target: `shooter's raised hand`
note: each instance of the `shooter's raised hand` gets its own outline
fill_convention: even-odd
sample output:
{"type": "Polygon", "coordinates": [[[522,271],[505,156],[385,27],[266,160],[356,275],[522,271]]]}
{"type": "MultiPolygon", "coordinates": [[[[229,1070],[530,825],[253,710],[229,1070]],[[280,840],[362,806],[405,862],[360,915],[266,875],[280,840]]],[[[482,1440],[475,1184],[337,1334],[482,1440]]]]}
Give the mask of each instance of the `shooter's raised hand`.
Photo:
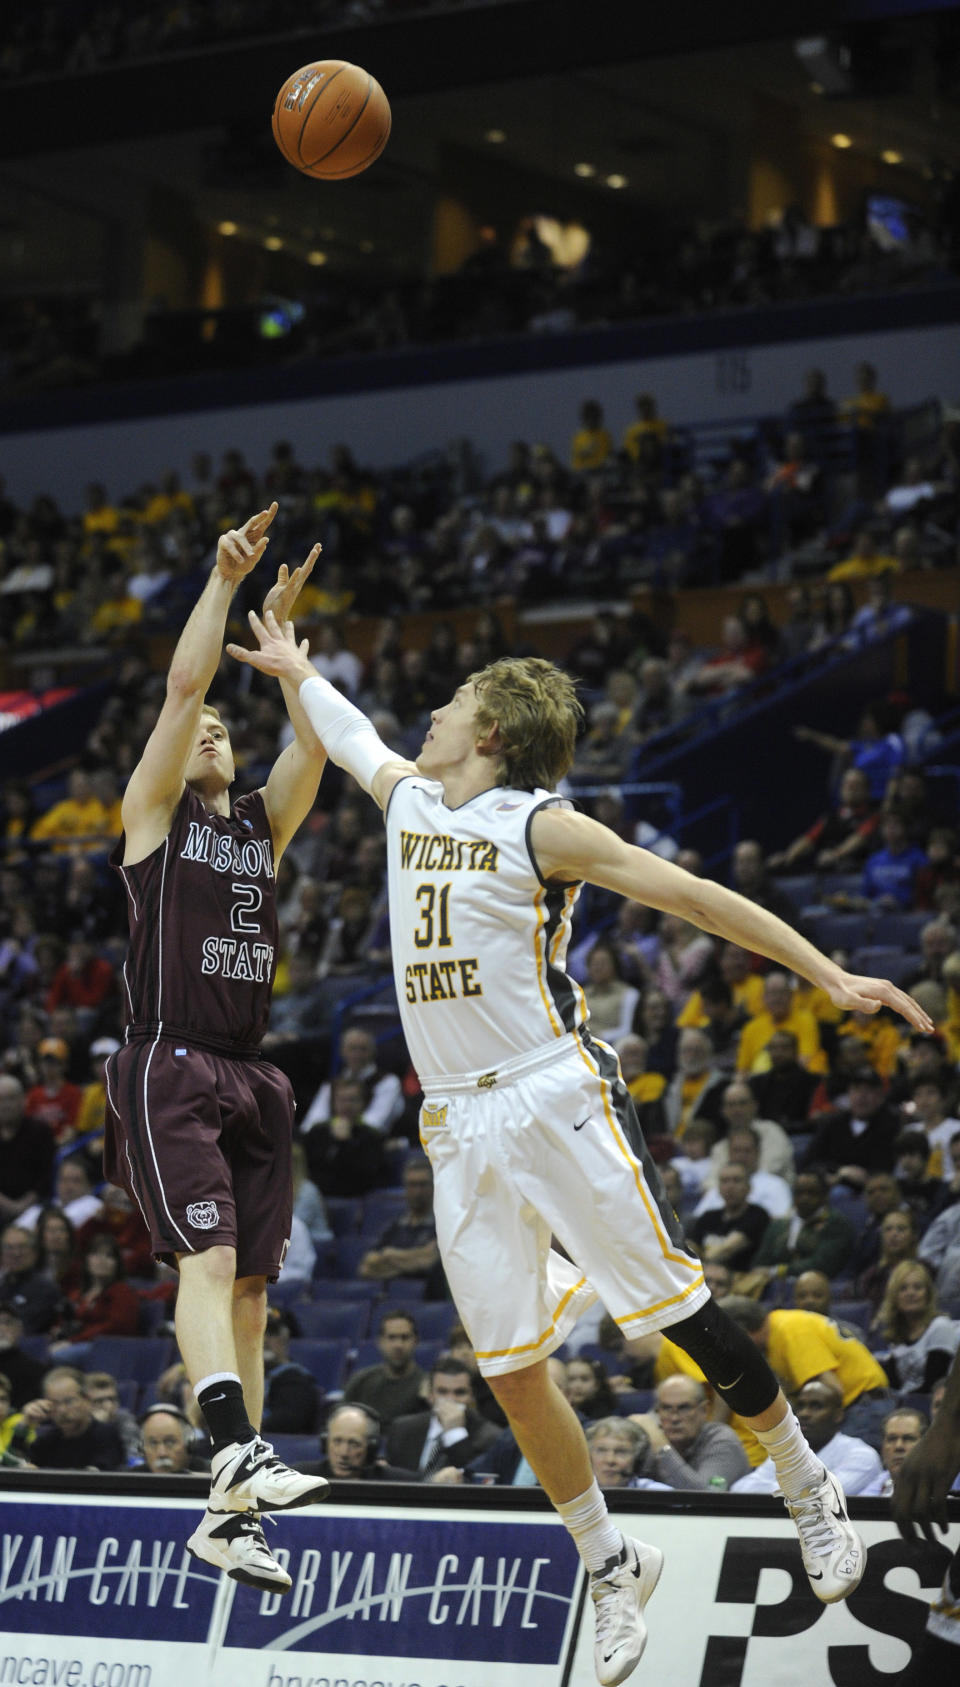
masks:
{"type": "Polygon", "coordinates": [[[235,587],[250,573],[262,556],[269,542],[267,531],[278,511],[278,505],[275,501],[268,509],[253,516],[239,529],[231,529],[221,536],[218,542],[216,563],[217,571],[229,583],[235,587]]]}

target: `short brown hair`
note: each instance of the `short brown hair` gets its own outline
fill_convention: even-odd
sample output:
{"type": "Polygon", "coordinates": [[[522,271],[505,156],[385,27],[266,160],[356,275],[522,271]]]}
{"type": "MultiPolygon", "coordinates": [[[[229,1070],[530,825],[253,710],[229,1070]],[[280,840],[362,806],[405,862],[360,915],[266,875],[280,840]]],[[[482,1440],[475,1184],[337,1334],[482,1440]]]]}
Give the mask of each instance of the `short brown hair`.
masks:
{"type": "Polygon", "coordinates": [[[572,766],[578,730],[584,716],[572,677],[545,659],[507,657],[496,661],[470,676],[478,697],[477,726],[481,735],[496,727],[499,735],[500,785],[524,790],[553,789],[572,766]]]}

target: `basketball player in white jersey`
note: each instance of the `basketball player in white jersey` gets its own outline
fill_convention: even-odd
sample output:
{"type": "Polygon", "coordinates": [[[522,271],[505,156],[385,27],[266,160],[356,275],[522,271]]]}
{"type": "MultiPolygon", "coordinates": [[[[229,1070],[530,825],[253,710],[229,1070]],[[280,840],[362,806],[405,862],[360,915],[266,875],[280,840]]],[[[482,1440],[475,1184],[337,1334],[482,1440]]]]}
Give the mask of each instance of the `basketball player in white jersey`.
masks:
{"type": "Polygon", "coordinates": [[[570,677],[542,659],[504,659],[474,675],[436,712],[416,763],[401,760],[380,741],[368,720],[313,669],[290,627],[250,616],[260,649],[229,653],[291,683],[330,758],[351,773],[385,811],[394,969],[405,1037],[424,1092],[420,1137],[434,1169],[437,1237],[450,1288],[484,1374],[509,1419],[519,1446],[570,1531],[589,1572],[596,1616],[595,1666],[602,1687],[624,1681],[641,1657],[647,1634],[643,1611],[661,1573],[660,1550],[622,1537],[607,1513],[577,1417],[549,1377],[546,1361],[597,1294],[629,1338],[663,1330],[694,1359],[730,1408],[745,1417],[774,1461],[814,1594],[827,1603],[846,1597],[863,1577],[866,1550],[847,1519],[842,1489],[812,1453],[761,1351],[713,1302],[647,1153],[614,1051],[590,1037],[583,994],[563,968],[573,906],[585,880],[688,920],[809,979],[845,1009],[893,1008],[923,1032],[933,1027],[919,1006],[890,983],[849,975],[768,911],[621,839],[572,807],[554,789],[572,762],[580,711],[570,677]],[[554,1235],[575,1265],[550,1247],[554,1235]]]}

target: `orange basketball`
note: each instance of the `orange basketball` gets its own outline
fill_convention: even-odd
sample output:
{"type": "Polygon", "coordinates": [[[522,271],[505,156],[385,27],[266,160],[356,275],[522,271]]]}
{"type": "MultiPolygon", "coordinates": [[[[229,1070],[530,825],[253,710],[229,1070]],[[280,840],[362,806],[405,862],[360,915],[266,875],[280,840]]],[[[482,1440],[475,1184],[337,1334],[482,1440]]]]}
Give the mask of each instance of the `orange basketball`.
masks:
{"type": "Polygon", "coordinates": [[[277,95],[272,118],[273,137],[285,158],[305,175],[326,180],[344,179],[362,172],[380,155],[389,137],[392,119],[389,103],[379,83],[363,69],[346,61],[330,60],[310,63],[289,77],[277,95]]]}

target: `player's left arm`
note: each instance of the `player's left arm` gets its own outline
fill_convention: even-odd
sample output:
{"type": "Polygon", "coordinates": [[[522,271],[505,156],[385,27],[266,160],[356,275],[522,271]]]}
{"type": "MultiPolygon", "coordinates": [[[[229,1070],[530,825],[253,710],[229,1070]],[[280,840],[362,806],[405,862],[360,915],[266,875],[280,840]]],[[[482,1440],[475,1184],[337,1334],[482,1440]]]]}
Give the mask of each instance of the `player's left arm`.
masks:
{"type": "Polygon", "coordinates": [[[947,1496],[960,1469],[960,1354],[955,1354],[940,1408],[922,1439],[909,1453],[896,1479],[892,1503],[893,1517],[902,1536],[908,1540],[915,1539],[915,1525],[928,1540],[935,1541],[934,1523],[946,1534],[950,1521],[947,1506],[947,1496]]]}
{"type": "MultiPolygon", "coordinates": [[[[288,714],[295,733],[294,741],[284,749],[271,771],[263,791],[264,802],[273,837],[275,861],[279,861],[285,849],[314,804],[327,755],[313,730],[300,702],[297,687],[281,675],[280,684],[288,714]]],[[[290,574],[286,564],[281,565],[276,581],[265,597],[263,611],[270,609],[281,627],[287,622],[300,591],[308,578],[321,551],[321,546],[316,544],[304,562],[290,574]]]]}
{"type": "Polygon", "coordinates": [[[918,1030],[930,1034],[934,1023],[914,999],[888,981],[849,974],[781,919],[733,891],[710,880],[700,878],[649,851],[624,842],[608,828],[584,814],[550,806],[535,812],[531,828],[531,841],[538,868],[544,880],[570,881],[583,879],[654,908],[680,916],[704,931],[766,956],[825,990],[836,1006],[872,1013],[885,1006],[898,1013],[918,1030]]]}

